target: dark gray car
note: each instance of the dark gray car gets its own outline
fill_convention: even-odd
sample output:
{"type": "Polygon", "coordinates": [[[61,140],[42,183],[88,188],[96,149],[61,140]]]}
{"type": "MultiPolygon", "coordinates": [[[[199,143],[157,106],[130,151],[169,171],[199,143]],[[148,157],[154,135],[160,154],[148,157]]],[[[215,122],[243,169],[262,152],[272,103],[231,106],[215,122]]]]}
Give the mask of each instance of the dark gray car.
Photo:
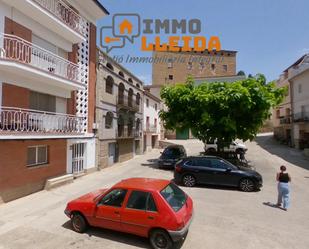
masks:
{"type": "Polygon", "coordinates": [[[183,145],[168,145],[164,150],[158,160],[158,164],[159,168],[161,168],[174,169],[175,163],[184,158],[187,157],[186,151],[183,145]]]}

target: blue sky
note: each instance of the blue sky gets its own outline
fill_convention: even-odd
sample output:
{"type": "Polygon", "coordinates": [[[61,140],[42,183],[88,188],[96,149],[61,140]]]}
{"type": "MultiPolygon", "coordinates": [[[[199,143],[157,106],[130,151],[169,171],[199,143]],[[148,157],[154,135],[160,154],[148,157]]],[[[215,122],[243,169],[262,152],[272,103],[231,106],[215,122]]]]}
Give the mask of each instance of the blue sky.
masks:
{"type": "MultiPolygon", "coordinates": [[[[99,20],[97,24],[98,28],[105,25],[111,25],[112,21],[112,15],[116,13],[138,13],[142,19],[190,19],[197,18],[201,20],[202,24],[202,30],[201,34],[207,38],[214,35],[219,36],[223,50],[238,50],[237,61],[237,71],[242,70],[250,74],[263,73],[269,81],[277,78],[283,70],[294,62],[305,53],[309,53],[309,1],[305,0],[257,0],[253,1],[247,0],[193,0],[189,1],[181,0],[174,1],[160,0],[100,0],[110,13],[110,16],[99,20]]],[[[147,84],[151,83],[151,64],[139,64],[126,63],[122,64],[147,84]]],[[[119,56],[123,55],[140,56],[150,56],[151,53],[140,51],[140,44],[137,42],[133,44],[127,43],[125,47],[112,50],[109,54],[119,56]]],[[[164,34],[162,38],[164,41],[164,34]]]]}

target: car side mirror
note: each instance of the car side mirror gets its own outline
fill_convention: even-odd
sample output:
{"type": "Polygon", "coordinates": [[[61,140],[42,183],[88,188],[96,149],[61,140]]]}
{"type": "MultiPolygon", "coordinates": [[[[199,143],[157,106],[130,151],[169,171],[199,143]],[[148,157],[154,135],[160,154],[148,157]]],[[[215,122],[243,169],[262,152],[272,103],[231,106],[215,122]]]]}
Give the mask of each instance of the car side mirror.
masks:
{"type": "Polygon", "coordinates": [[[227,172],[231,172],[232,170],[232,168],[227,168],[226,170],[227,172]]]}

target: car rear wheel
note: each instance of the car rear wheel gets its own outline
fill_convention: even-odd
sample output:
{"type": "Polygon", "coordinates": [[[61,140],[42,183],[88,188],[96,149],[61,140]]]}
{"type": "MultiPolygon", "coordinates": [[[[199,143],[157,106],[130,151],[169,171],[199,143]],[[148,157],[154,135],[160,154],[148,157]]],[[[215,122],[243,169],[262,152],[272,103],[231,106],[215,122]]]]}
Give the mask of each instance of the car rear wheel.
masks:
{"type": "Polygon", "coordinates": [[[84,217],[80,214],[76,213],[77,214],[73,214],[73,217],[71,219],[73,230],[79,233],[82,233],[86,231],[88,224],[87,226],[87,222],[84,217]]]}
{"type": "Polygon", "coordinates": [[[183,176],[182,181],[183,185],[187,187],[192,187],[196,185],[196,180],[194,176],[189,174],[187,174],[183,176]]]}
{"type": "Polygon", "coordinates": [[[173,248],[173,242],[167,232],[161,229],[156,229],[152,231],[150,235],[150,242],[153,248],[156,249],[169,249],[173,248]]]}
{"type": "Polygon", "coordinates": [[[246,178],[244,179],[242,179],[239,184],[240,191],[241,190],[245,192],[252,192],[255,188],[255,184],[253,180],[246,178]]]}

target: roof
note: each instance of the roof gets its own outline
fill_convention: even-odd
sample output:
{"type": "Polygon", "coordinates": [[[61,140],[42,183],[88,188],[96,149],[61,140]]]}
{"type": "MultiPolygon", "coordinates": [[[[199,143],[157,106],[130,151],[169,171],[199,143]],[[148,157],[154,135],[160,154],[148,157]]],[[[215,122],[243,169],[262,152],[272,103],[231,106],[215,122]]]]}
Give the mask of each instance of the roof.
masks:
{"type": "Polygon", "coordinates": [[[100,2],[101,1],[95,0],[93,0],[94,2],[105,14],[109,15],[110,14],[107,10],[100,2]]]}
{"type": "Polygon", "coordinates": [[[142,190],[155,191],[160,191],[167,186],[170,182],[170,180],[157,179],[151,178],[127,178],[129,179],[125,179],[114,185],[114,187],[121,188],[138,189],[142,190]]]}
{"type": "Polygon", "coordinates": [[[143,88],[145,89],[144,94],[150,98],[151,98],[156,101],[160,103],[162,101],[154,95],[150,93],[147,89],[143,88]]]}
{"type": "Polygon", "coordinates": [[[301,63],[306,56],[309,56],[309,54],[305,54],[301,57],[295,62],[283,71],[283,72],[287,72],[290,68],[295,66],[301,63]]]}
{"type": "Polygon", "coordinates": [[[245,80],[246,78],[246,76],[242,75],[235,75],[233,76],[224,76],[206,77],[195,77],[194,79],[196,84],[198,85],[205,82],[211,82],[209,83],[216,82],[233,82],[241,80],[245,80]]]}

